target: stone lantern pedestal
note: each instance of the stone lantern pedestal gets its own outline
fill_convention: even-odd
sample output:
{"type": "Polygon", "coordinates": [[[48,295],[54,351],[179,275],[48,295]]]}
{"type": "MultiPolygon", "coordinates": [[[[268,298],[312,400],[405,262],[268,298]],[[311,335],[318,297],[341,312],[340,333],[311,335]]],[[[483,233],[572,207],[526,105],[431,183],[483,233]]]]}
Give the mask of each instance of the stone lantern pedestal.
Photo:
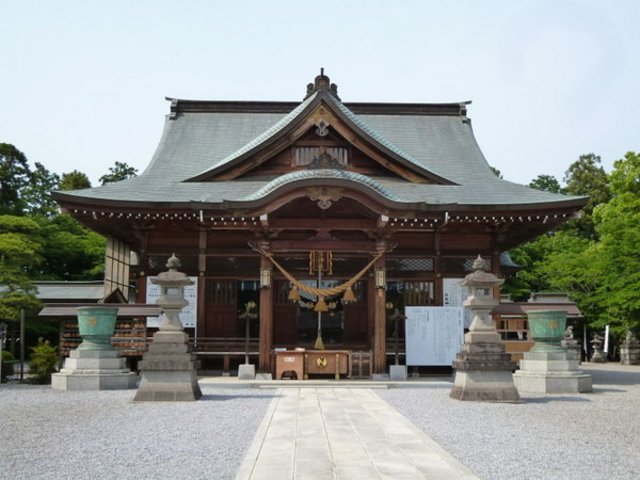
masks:
{"type": "Polygon", "coordinates": [[[141,372],[141,379],[134,401],[193,401],[199,399],[202,395],[197,379],[195,355],[191,353],[188,341],[188,335],[184,331],[178,315],[183,307],[188,304],[184,297],[184,287],[193,283],[185,274],[177,271],[180,264],[176,257],[172,255],[167,264],[168,270],[151,279],[152,283],[160,285],[161,289],[161,296],[156,300],[163,310],[162,318],[159,327],[159,331],[154,334],[152,342],[139,365],[141,372]]]}
{"type": "Polygon", "coordinates": [[[630,329],[627,333],[625,341],[621,344],[620,349],[620,363],[623,365],[640,365],[640,343],[633,333],[630,329]]]}
{"type": "Polygon", "coordinates": [[[455,371],[454,385],[450,393],[451,397],[460,400],[496,402],[519,402],[520,398],[513,382],[512,373],[516,366],[507,353],[500,337],[495,328],[490,312],[498,302],[493,296],[493,288],[505,282],[486,270],[485,262],[479,256],[473,264],[474,272],[466,276],[462,284],[470,289],[470,295],[464,302],[464,306],[473,310],[474,317],[468,333],[465,334],[465,341],[453,364],[455,371]]]}

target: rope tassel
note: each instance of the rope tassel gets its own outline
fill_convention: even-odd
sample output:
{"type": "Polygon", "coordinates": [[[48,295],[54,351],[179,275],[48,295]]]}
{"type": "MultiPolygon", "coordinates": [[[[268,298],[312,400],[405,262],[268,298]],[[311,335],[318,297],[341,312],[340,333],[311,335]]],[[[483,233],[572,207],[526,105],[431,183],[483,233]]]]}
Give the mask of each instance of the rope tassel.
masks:
{"type": "Polygon", "coordinates": [[[329,310],[327,304],[326,304],[323,296],[320,296],[315,306],[314,311],[319,312],[326,312],[329,310]]]}
{"type": "Polygon", "coordinates": [[[345,292],[342,298],[343,302],[354,302],[356,299],[353,291],[351,287],[348,287],[345,292]]]}
{"type": "Polygon", "coordinates": [[[288,296],[288,300],[295,302],[297,302],[301,300],[301,298],[297,287],[294,285],[291,289],[288,296]]]}

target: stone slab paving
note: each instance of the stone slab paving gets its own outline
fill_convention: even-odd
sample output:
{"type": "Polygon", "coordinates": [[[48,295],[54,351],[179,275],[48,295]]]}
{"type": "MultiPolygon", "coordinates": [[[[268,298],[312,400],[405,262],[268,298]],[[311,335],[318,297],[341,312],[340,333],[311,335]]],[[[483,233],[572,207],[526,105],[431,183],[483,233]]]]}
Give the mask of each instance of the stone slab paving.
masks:
{"type": "Polygon", "coordinates": [[[408,479],[467,480],[479,478],[368,388],[294,387],[280,389],[271,404],[237,475],[236,480],[325,479],[391,479],[395,480],[408,479]]]}

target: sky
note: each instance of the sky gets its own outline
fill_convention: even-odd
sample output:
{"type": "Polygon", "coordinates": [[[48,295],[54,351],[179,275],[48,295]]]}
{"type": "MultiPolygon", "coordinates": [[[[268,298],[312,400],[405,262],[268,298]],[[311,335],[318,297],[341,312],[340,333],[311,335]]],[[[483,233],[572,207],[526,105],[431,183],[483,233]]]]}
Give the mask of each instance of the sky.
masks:
{"type": "Polygon", "coordinates": [[[79,170],[86,173],[94,185],[118,160],[143,171],[156,149],[170,105],[164,97],[206,100],[302,101],[307,86],[323,67],[345,102],[433,103],[471,101],[468,110],[476,138],[488,162],[507,179],[524,185],[543,173],[561,180],[570,164],[587,152],[599,155],[606,171],[628,151],[640,151],[640,3],[635,0],[484,0],[396,0],[253,1],[47,0],[0,1],[0,143],[11,143],[25,154],[32,165],[37,161],[56,174],[79,170]]]}

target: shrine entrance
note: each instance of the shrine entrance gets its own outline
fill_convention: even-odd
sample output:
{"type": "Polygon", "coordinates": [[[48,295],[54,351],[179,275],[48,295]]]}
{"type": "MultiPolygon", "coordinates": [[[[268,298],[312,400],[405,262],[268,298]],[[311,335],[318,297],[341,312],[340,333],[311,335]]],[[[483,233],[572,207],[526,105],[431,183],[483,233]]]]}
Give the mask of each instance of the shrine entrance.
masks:
{"type": "MultiPolygon", "coordinates": [[[[323,308],[319,309],[318,304],[320,300],[318,295],[298,289],[299,299],[293,301],[290,296],[293,285],[288,279],[276,278],[274,282],[273,313],[273,347],[278,348],[313,348],[320,335],[325,348],[370,349],[370,341],[367,296],[368,284],[366,277],[352,284],[353,297],[345,297],[344,292],[322,297],[323,308]]],[[[367,263],[367,258],[363,256],[334,255],[332,259],[332,268],[324,271],[318,278],[317,270],[312,269],[313,279],[309,271],[309,254],[285,256],[277,261],[303,285],[323,289],[333,289],[345,283],[367,263]]]]}

